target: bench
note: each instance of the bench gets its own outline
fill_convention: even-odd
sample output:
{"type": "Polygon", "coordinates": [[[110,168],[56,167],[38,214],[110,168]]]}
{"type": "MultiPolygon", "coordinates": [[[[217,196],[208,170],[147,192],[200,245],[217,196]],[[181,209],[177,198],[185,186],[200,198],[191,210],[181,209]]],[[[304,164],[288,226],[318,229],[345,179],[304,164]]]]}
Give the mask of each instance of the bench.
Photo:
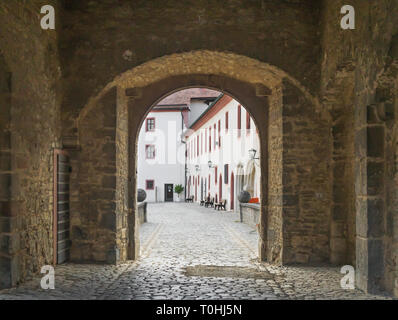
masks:
{"type": "Polygon", "coordinates": [[[206,208],[207,207],[213,207],[214,203],[214,197],[210,199],[210,197],[208,197],[204,204],[206,208]]]}
{"type": "Polygon", "coordinates": [[[224,209],[222,210],[226,211],[226,204],[227,200],[225,199],[221,199],[221,201],[214,205],[214,209],[216,210],[217,208],[217,210],[224,209]]]}

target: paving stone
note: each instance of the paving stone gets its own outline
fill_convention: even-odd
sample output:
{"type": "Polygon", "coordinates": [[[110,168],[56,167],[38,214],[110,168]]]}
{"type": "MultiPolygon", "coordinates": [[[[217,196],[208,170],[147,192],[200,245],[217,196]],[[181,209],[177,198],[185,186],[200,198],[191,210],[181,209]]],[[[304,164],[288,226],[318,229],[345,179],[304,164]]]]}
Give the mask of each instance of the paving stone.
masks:
{"type": "Polygon", "coordinates": [[[215,300],[238,299],[268,300],[281,299],[392,299],[384,295],[368,295],[358,290],[343,290],[340,286],[341,275],[338,268],[330,267],[284,266],[280,267],[257,262],[257,249],[258,235],[247,225],[236,222],[239,214],[230,212],[216,212],[195,204],[172,203],[168,204],[148,204],[148,223],[141,226],[140,235],[142,252],[148,253],[137,261],[115,266],[109,265],[87,265],[67,263],[56,267],[56,289],[47,291],[40,289],[40,277],[33,279],[16,288],[0,291],[0,300],[9,299],[21,300],[30,299],[65,299],[80,300],[91,299],[106,300],[115,299],[120,300],[133,299],[137,300],[168,299],[185,300],[206,299],[215,300]],[[210,277],[196,276],[188,277],[184,275],[184,269],[188,266],[218,266],[260,268],[271,274],[272,279],[259,279],[210,277]],[[159,234],[154,234],[158,226],[162,226],[159,234]]]}

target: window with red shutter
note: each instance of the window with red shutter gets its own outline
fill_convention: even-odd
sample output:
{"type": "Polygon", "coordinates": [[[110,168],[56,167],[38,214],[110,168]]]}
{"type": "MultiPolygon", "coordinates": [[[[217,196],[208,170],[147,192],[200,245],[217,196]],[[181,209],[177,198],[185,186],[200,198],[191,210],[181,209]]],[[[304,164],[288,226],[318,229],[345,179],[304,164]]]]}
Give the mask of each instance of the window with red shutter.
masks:
{"type": "Polygon", "coordinates": [[[216,150],[216,132],[217,134],[216,124],[214,124],[214,150],[216,150]]]}
{"type": "Polygon", "coordinates": [[[230,113],[226,112],[225,117],[225,128],[226,132],[228,131],[229,127],[229,114],[230,113]]]}
{"type": "Polygon", "coordinates": [[[238,137],[242,136],[241,135],[241,105],[238,105],[237,116],[237,121],[238,137]]]}
{"type": "Polygon", "coordinates": [[[211,126],[209,129],[209,152],[213,151],[212,150],[212,146],[211,135],[211,126]]]}
{"type": "Polygon", "coordinates": [[[221,148],[221,120],[219,120],[218,123],[218,147],[221,148]]]}

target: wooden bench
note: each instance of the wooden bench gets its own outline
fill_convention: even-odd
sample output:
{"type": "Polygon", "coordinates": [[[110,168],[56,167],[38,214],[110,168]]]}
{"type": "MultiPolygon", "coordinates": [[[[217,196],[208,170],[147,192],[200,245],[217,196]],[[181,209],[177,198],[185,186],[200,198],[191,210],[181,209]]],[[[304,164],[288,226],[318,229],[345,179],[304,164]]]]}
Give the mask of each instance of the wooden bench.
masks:
{"type": "Polygon", "coordinates": [[[204,207],[210,207],[208,206],[213,207],[214,205],[214,197],[210,199],[210,197],[208,197],[207,200],[206,200],[204,205],[206,206],[204,207]]]}
{"type": "Polygon", "coordinates": [[[214,205],[214,209],[216,210],[217,208],[217,210],[224,209],[222,210],[226,211],[226,204],[227,200],[225,199],[221,199],[221,201],[214,205]]]}

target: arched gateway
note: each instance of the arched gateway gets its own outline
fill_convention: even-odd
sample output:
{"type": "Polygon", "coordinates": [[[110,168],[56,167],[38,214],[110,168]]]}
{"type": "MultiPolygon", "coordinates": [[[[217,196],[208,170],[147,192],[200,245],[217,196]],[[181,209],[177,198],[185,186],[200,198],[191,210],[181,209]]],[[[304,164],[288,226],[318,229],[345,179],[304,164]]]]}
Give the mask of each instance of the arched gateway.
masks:
{"type": "Polygon", "coordinates": [[[320,108],[318,101],[296,80],[280,69],[247,57],[229,53],[196,51],[162,57],[139,66],[121,75],[107,85],[101,93],[90,101],[80,114],[78,121],[80,151],[79,174],[77,182],[80,186],[80,197],[74,210],[79,213],[72,228],[86,235],[85,239],[74,238],[71,252],[72,260],[114,262],[137,258],[139,251],[136,192],[137,140],[140,127],[151,107],[166,96],[180,89],[194,87],[206,87],[224,92],[243,104],[250,113],[259,131],[261,153],[261,209],[259,255],[260,259],[276,263],[322,261],[329,261],[328,223],[330,214],[329,192],[329,146],[328,116],[320,108]],[[306,207],[300,204],[312,190],[322,194],[322,198],[313,197],[306,207]],[[308,228],[306,219],[313,221],[313,228],[308,228]],[[310,130],[318,130],[315,138],[310,130]],[[102,159],[103,165],[99,165],[98,157],[102,159]],[[295,147],[293,138],[298,139],[295,147]]]}

